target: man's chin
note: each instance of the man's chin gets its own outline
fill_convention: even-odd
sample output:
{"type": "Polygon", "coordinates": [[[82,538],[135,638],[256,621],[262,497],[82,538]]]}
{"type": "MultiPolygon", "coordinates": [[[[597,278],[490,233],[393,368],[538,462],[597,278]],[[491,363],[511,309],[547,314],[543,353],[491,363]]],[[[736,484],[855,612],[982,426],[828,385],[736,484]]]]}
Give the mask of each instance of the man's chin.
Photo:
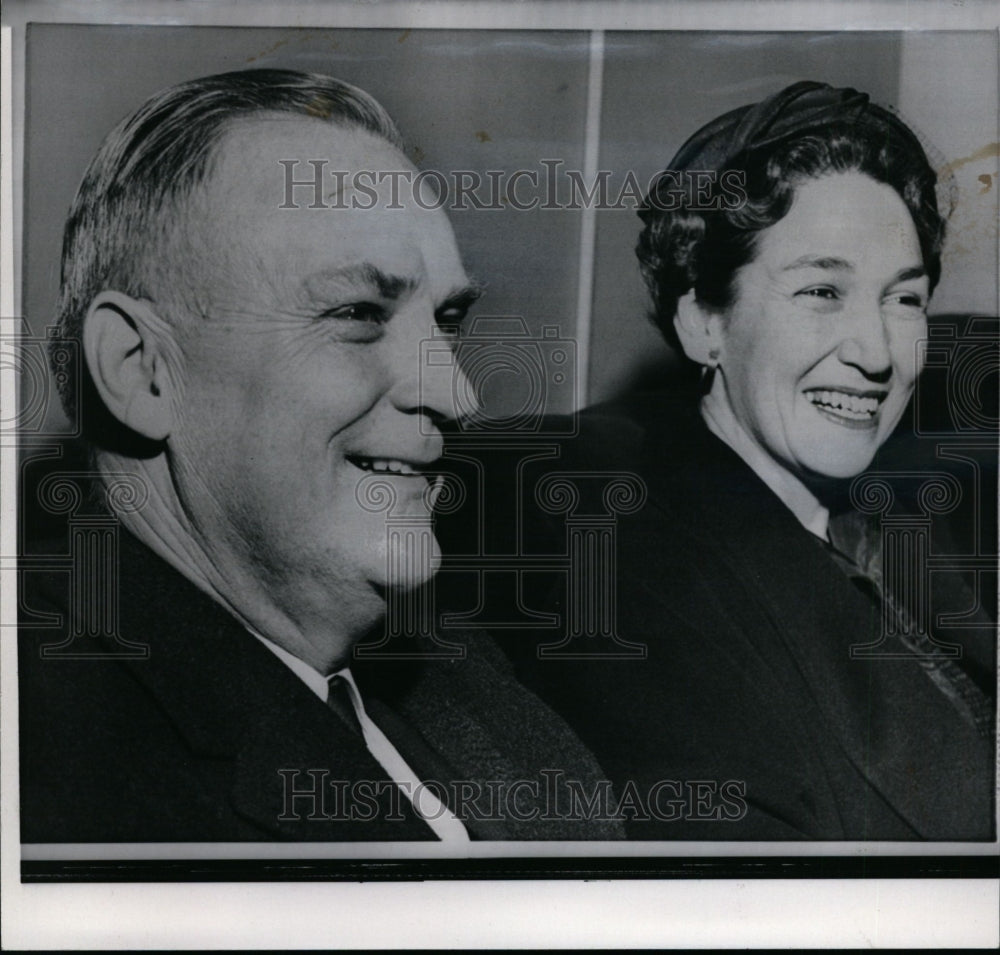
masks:
{"type": "Polygon", "coordinates": [[[442,561],[441,550],[431,525],[419,523],[391,530],[385,553],[385,563],[380,578],[380,589],[385,591],[408,592],[428,584],[438,572],[442,561]]]}

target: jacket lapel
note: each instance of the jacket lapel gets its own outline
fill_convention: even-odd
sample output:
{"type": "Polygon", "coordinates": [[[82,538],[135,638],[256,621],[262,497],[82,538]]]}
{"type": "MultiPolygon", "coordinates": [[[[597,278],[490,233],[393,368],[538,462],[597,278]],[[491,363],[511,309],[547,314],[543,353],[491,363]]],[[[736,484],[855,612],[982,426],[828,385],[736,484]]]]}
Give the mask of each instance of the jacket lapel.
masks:
{"type": "Polygon", "coordinates": [[[431,829],[414,815],[411,804],[359,740],[313,696],[319,712],[306,712],[315,708],[295,705],[259,709],[250,720],[236,760],[231,797],[235,811],[264,830],[281,838],[315,841],[373,841],[438,840],[431,829]]]}
{"type": "Polygon", "coordinates": [[[332,840],[436,839],[432,831],[414,815],[408,801],[394,792],[385,773],[360,740],[290,670],[222,608],[127,533],[121,533],[120,615],[122,632],[149,645],[148,658],[123,663],[165,711],[196,757],[218,759],[220,773],[230,773],[232,809],[264,832],[281,838],[332,840]],[[348,800],[347,812],[334,784],[368,782],[371,794],[348,800]],[[289,802],[291,789],[308,790],[316,779],[323,780],[316,800],[298,796],[289,802]]]}
{"type": "MultiPolygon", "coordinates": [[[[965,818],[991,818],[990,790],[981,781],[992,778],[990,745],[981,740],[925,674],[916,659],[854,659],[850,648],[875,640],[881,625],[881,612],[848,580],[819,542],[803,529],[794,516],[732,451],[705,431],[691,430],[683,444],[653,429],[646,439],[646,453],[652,503],[692,533],[718,544],[718,555],[728,573],[744,583],[773,622],[773,631],[791,656],[827,724],[827,730],[864,779],[920,834],[941,833],[959,805],[965,818]],[[695,507],[677,507],[677,502],[697,502],[695,507]]],[[[953,838],[969,838],[982,834],[955,832],[953,838]]]]}

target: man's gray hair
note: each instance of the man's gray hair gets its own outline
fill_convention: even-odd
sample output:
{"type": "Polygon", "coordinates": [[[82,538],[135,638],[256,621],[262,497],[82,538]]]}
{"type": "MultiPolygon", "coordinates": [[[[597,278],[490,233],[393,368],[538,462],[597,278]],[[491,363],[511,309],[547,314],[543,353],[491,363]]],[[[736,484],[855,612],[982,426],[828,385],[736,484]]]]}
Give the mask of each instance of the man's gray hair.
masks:
{"type": "Polygon", "coordinates": [[[373,97],[354,86],[325,75],[288,70],[262,69],[227,73],[189,81],[158,92],[110,132],[87,169],[70,210],[64,233],[57,333],[50,343],[50,360],[59,383],[64,410],[91,443],[120,444],[122,429],[104,408],[83,361],[79,363],[82,379],[76,380],[74,363],[60,361],[68,350],[59,346],[62,341],[81,342],[83,321],[96,294],[110,288],[138,298],[152,298],[148,288],[160,253],[177,223],[186,198],[209,176],[216,149],[230,125],[237,119],[270,112],[287,112],[369,132],[402,151],[402,139],[391,117],[373,97]]]}

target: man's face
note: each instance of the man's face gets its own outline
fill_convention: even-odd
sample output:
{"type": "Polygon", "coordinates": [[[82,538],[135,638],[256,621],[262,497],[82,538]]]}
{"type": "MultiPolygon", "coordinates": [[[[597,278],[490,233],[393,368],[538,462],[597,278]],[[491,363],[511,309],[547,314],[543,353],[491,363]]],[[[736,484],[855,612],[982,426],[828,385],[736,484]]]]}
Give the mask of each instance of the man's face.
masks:
{"type": "MultiPolygon", "coordinates": [[[[392,209],[387,179],[375,209],[310,208],[313,190],[296,190],[297,209],[283,209],[285,170],[279,159],[298,159],[297,179],[314,159],[328,159],[327,170],[400,170],[413,168],[393,147],[367,134],[304,118],[277,116],[238,123],[221,143],[210,180],[192,200],[190,235],[194,277],[185,297],[202,313],[177,322],[177,420],[168,442],[174,484],[189,527],[213,563],[236,589],[254,586],[313,643],[322,642],[323,627],[357,633],[381,615],[386,586],[415,587],[430,578],[440,557],[430,521],[438,459],[442,451],[438,422],[453,415],[453,368],[421,368],[421,341],[431,338],[435,327],[458,322],[474,297],[444,213],[417,207],[404,185],[392,209]],[[415,546],[405,551],[387,546],[388,524],[405,521],[415,546]]],[[[329,176],[323,193],[329,206],[336,180],[329,176]]]]}

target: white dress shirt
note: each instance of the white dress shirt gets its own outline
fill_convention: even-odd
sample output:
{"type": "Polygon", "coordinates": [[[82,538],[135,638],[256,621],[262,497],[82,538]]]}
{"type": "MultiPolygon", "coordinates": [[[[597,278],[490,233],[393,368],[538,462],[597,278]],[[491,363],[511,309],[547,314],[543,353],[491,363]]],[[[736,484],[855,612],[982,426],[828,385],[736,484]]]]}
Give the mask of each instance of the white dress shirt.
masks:
{"type": "Polygon", "coordinates": [[[348,688],[350,698],[361,727],[365,743],[370,753],[407,797],[417,815],[425,821],[443,842],[470,842],[469,835],[464,825],[434,794],[417,776],[391,742],[366,713],[360,694],[348,667],[326,676],[272,641],[251,630],[252,634],[287,666],[326,704],[329,690],[328,680],[334,676],[343,678],[348,688]]]}

